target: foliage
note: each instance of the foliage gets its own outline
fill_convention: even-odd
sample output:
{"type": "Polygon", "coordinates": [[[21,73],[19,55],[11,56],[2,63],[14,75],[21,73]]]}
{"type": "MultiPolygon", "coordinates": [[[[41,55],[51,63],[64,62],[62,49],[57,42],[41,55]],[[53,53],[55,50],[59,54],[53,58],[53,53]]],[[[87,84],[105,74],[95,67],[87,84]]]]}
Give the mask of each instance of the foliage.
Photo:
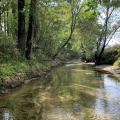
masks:
{"type": "Polygon", "coordinates": [[[114,66],[116,66],[120,67],[120,57],[114,62],[114,66]]]}
{"type": "Polygon", "coordinates": [[[98,19],[99,27],[98,25],[99,30],[98,37],[96,40],[96,47],[95,58],[96,64],[100,64],[101,60],[102,57],[105,49],[108,45],[109,43],[112,39],[116,33],[119,29],[120,28],[119,19],[115,19],[120,15],[117,12],[119,11],[118,6],[115,6],[115,3],[113,6],[113,1],[111,0],[105,1],[107,0],[101,0],[101,1],[98,8],[99,10],[98,19]]]}
{"type": "Polygon", "coordinates": [[[18,74],[25,74],[27,71],[28,73],[29,67],[25,62],[17,61],[12,61],[9,63],[4,63],[0,65],[0,80],[11,79],[11,78],[16,76],[18,74]]]}
{"type": "Polygon", "coordinates": [[[8,61],[11,60],[17,60],[20,56],[18,49],[16,47],[15,42],[11,36],[9,36],[5,37],[7,36],[3,34],[5,33],[1,33],[0,40],[0,63],[2,63],[3,61],[3,63],[8,61]]]}
{"type": "Polygon", "coordinates": [[[13,80],[14,78],[21,79],[21,76],[23,80],[25,76],[26,77],[28,76],[26,76],[27,74],[32,76],[32,74],[35,75],[33,74],[38,74],[42,71],[40,70],[44,70],[48,68],[50,63],[44,64],[45,63],[41,63],[37,61],[32,61],[28,62],[30,61],[20,60],[11,60],[11,61],[4,63],[0,64],[0,82],[3,82],[5,80],[13,80]]]}
{"type": "Polygon", "coordinates": [[[114,45],[114,46],[106,48],[103,55],[101,59],[101,64],[114,64],[115,60],[116,62],[118,58],[119,59],[120,56],[119,52],[119,48],[120,46],[118,45],[114,45]]]}
{"type": "Polygon", "coordinates": [[[116,15],[116,10],[118,14],[119,6],[115,1],[96,0],[82,0],[84,1],[76,0],[20,0],[14,1],[16,0],[2,0],[0,3],[0,61],[1,65],[0,71],[0,75],[2,79],[10,76],[14,76],[17,72],[21,72],[25,73],[31,69],[41,69],[45,67],[49,66],[49,64],[44,65],[44,61],[48,61],[53,59],[53,56],[61,58],[73,59],[77,57],[85,58],[86,59],[93,60],[96,53],[99,59],[101,54],[103,61],[107,60],[107,62],[111,63],[115,60],[120,56],[120,51],[119,47],[113,50],[104,53],[104,51],[112,37],[119,29],[119,14],[117,18],[116,15]],[[29,47],[30,60],[26,62],[25,53],[29,47]],[[22,11],[19,11],[18,6],[19,6],[18,1],[26,1],[22,6],[22,11]],[[24,45],[23,54],[22,56],[20,51],[24,45]],[[22,31],[24,36],[17,35],[22,31]],[[115,58],[111,59],[110,54],[113,54],[115,58]],[[103,18],[102,22],[100,22],[101,14],[103,18]],[[20,19],[19,13],[23,15],[20,19]],[[22,23],[20,25],[19,19],[22,23]],[[24,41],[21,45],[21,41],[24,41]],[[22,38],[22,40],[18,38],[22,38]]]}
{"type": "Polygon", "coordinates": [[[115,60],[113,65],[118,66],[120,67],[120,45],[116,45],[114,50],[117,52],[116,59],[117,60],[115,60]]]}

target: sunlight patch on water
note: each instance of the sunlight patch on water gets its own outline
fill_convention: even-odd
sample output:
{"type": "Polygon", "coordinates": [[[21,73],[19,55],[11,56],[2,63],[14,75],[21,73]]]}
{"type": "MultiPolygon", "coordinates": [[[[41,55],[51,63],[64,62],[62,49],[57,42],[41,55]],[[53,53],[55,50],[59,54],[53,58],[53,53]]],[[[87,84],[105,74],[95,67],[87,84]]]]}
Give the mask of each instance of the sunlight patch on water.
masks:
{"type": "Polygon", "coordinates": [[[83,72],[87,72],[88,70],[76,69],[71,69],[74,71],[83,72]]]}
{"type": "Polygon", "coordinates": [[[8,109],[5,109],[3,112],[3,120],[14,120],[12,115],[8,109]]]}
{"type": "Polygon", "coordinates": [[[74,88],[79,87],[81,88],[79,89],[84,88],[91,90],[97,90],[95,88],[83,85],[78,84],[74,84],[70,86],[72,87],[76,87],[74,88]]]}
{"type": "Polygon", "coordinates": [[[75,64],[68,64],[64,65],[67,67],[72,66],[77,66],[82,65],[82,63],[79,63],[75,64]]]}

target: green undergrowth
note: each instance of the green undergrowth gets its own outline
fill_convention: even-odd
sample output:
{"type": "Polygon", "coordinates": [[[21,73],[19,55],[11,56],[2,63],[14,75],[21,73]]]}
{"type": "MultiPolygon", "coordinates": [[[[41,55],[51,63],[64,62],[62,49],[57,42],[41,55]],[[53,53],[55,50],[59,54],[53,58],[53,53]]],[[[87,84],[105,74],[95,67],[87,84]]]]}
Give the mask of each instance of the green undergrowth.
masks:
{"type": "Polygon", "coordinates": [[[44,61],[39,59],[41,58],[34,58],[33,56],[33,59],[28,61],[24,58],[22,58],[18,49],[16,49],[16,44],[11,42],[10,43],[11,39],[8,40],[8,39],[9,38],[5,39],[5,43],[7,44],[1,43],[0,46],[0,84],[7,80],[8,81],[15,80],[19,80],[24,79],[35,76],[35,75],[39,74],[44,70],[48,69],[50,67],[51,63],[51,61],[44,61]],[[6,42],[9,41],[8,43],[6,42]]]}
{"type": "Polygon", "coordinates": [[[120,57],[114,62],[114,66],[116,66],[120,67],[120,57]]]}
{"type": "Polygon", "coordinates": [[[17,60],[13,60],[8,62],[2,63],[0,65],[0,82],[3,82],[5,80],[9,80],[13,79],[17,76],[21,76],[23,77],[27,75],[28,74],[32,75],[30,74],[37,72],[35,73],[39,72],[38,73],[45,69],[46,69],[50,66],[49,64],[51,63],[41,63],[37,61],[33,61],[17,60]]]}

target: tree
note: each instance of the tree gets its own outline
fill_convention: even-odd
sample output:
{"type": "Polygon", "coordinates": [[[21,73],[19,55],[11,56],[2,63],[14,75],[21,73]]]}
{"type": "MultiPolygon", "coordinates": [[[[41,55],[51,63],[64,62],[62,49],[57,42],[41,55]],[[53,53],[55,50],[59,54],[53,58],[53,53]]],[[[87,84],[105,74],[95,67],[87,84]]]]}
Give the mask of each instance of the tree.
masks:
{"type": "Polygon", "coordinates": [[[2,30],[2,1],[0,0],[0,33],[2,30]]]}
{"type": "Polygon", "coordinates": [[[24,56],[25,52],[25,0],[18,0],[18,34],[17,47],[20,51],[21,55],[24,56]]]}
{"type": "Polygon", "coordinates": [[[115,35],[116,31],[120,28],[120,25],[117,20],[116,22],[114,21],[113,20],[113,15],[114,15],[117,8],[111,3],[114,1],[108,0],[109,1],[104,0],[102,1],[101,2],[102,7],[99,9],[102,9],[102,13],[103,15],[103,11],[105,11],[104,13],[105,17],[103,19],[103,16],[101,16],[101,13],[99,17],[103,23],[99,26],[100,30],[100,33],[97,40],[96,45],[97,46],[95,54],[95,62],[96,64],[100,64],[101,63],[101,59],[105,49],[111,40],[114,35],[115,35]],[[112,23],[115,22],[115,24],[112,23]]]}
{"type": "Polygon", "coordinates": [[[77,21],[75,20],[77,20],[77,16],[78,16],[80,11],[82,7],[80,5],[80,1],[78,0],[70,0],[72,1],[67,1],[70,3],[71,7],[71,20],[70,29],[70,33],[67,39],[64,43],[61,44],[64,44],[60,46],[57,51],[53,57],[53,60],[57,55],[58,57],[58,55],[69,42],[71,40],[73,33],[75,29],[75,26],[77,21]]]}
{"type": "Polygon", "coordinates": [[[34,23],[35,16],[36,4],[36,0],[31,0],[31,2],[29,14],[29,20],[28,31],[27,35],[26,48],[25,55],[26,59],[30,60],[32,45],[32,39],[33,33],[32,35],[33,31],[34,25],[33,27],[34,23]]]}
{"type": "Polygon", "coordinates": [[[93,57],[95,48],[95,44],[97,36],[98,35],[96,35],[98,31],[97,28],[97,19],[98,9],[97,11],[98,6],[97,2],[92,0],[87,0],[83,2],[83,6],[84,6],[80,13],[78,17],[78,21],[76,29],[77,30],[76,34],[80,34],[79,35],[79,37],[77,37],[78,35],[75,35],[76,39],[74,43],[72,44],[75,44],[75,47],[79,48],[78,50],[82,60],[87,61],[85,60],[89,59],[93,60],[93,57]]]}

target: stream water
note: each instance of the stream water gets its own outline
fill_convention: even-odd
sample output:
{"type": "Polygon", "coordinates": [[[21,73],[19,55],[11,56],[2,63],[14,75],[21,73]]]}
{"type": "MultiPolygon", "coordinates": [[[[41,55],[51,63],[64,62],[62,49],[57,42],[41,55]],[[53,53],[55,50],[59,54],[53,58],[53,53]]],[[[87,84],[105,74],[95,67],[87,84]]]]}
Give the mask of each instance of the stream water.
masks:
{"type": "Polygon", "coordinates": [[[47,76],[43,76],[43,77],[37,80],[33,81],[26,85],[23,85],[22,88],[18,88],[12,92],[0,98],[0,120],[120,120],[120,81],[118,81],[113,78],[108,74],[96,72],[90,65],[84,65],[79,62],[73,62],[75,63],[70,63],[58,68],[56,68],[50,72],[47,76]]]}

